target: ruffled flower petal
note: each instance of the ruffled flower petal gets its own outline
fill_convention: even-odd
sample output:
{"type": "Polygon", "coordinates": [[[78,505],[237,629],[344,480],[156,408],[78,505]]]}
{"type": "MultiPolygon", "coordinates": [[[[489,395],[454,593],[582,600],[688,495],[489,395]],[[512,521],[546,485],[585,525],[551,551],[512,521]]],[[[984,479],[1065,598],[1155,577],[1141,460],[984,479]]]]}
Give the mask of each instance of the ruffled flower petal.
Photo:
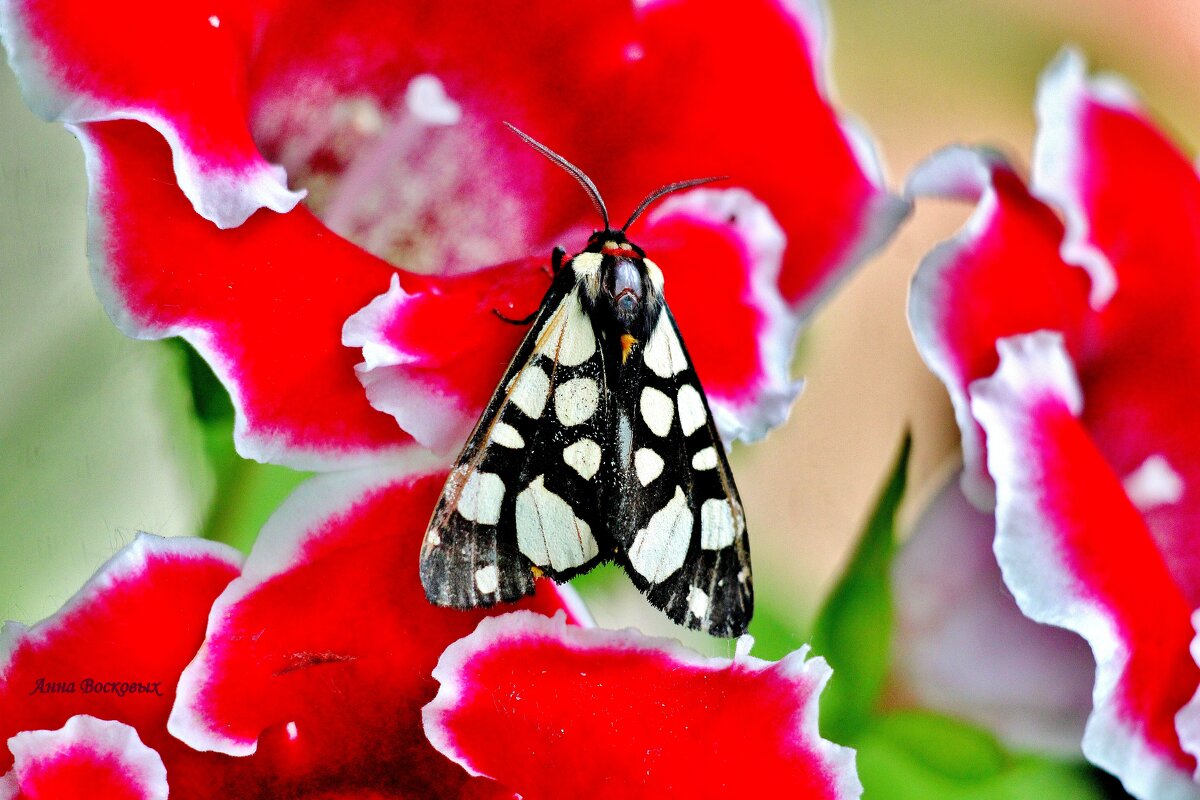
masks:
{"type": "Polygon", "coordinates": [[[568,627],[564,619],[519,612],[484,620],[473,633],[447,648],[433,673],[441,688],[424,712],[426,732],[436,747],[472,774],[491,776],[528,798],[783,796],[810,798],[858,798],[862,790],[855,772],[853,751],[821,739],[817,730],[817,700],[831,671],[821,658],[808,658],[806,647],[773,664],[744,655],[734,659],[704,658],[671,640],[647,638],[635,632],[568,627]]]}
{"type": "Polygon", "coordinates": [[[1092,307],[1086,353],[1077,363],[1085,397],[1083,421],[1108,462],[1121,477],[1167,558],[1173,576],[1194,606],[1200,606],[1200,556],[1193,544],[1200,513],[1200,476],[1200,427],[1182,422],[1194,418],[1195,400],[1200,392],[1200,184],[1195,167],[1140,106],[1132,89],[1114,76],[1088,77],[1082,58],[1069,50],[1047,69],[1039,91],[1040,132],[1035,151],[1034,190],[1062,207],[1067,223],[1062,256],[1093,275],[1092,307]]]}
{"type": "Polygon", "coordinates": [[[897,618],[894,644],[896,667],[907,689],[925,706],[982,724],[1013,746],[1078,757],[1086,718],[1090,709],[1095,664],[1086,643],[1072,632],[1034,622],[1022,615],[1005,586],[993,552],[994,516],[977,510],[961,491],[959,476],[955,475],[928,504],[894,563],[892,575],[897,618]]]}
{"type": "Polygon", "coordinates": [[[7,740],[14,764],[10,772],[0,778],[0,797],[33,800],[88,800],[93,797],[108,800],[166,800],[168,795],[167,774],[161,758],[141,741],[135,729],[123,723],[84,715],[72,716],[59,730],[36,730],[19,733],[7,740]]]}
{"type": "Polygon", "coordinates": [[[258,215],[235,230],[219,231],[195,215],[176,186],[166,145],[145,126],[132,121],[80,125],[90,180],[90,253],[97,290],[114,320],[126,334],[142,338],[184,337],[204,355],[229,389],[237,411],[235,436],[242,455],[310,470],[351,465],[400,449],[413,441],[397,429],[393,420],[370,407],[353,370],[356,354],[340,345],[344,319],[370,301],[394,270],[336,236],[302,208],[285,215],[258,215]]]}
{"type": "Polygon", "coordinates": [[[1042,332],[1000,340],[1000,365],[995,375],[971,385],[972,411],[987,433],[988,466],[997,486],[995,551],[1007,584],[1023,612],[1032,619],[1073,630],[1088,640],[1097,663],[1092,712],[1083,739],[1083,752],[1093,762],[1119,776],[1129,792],[1142,798],[1200,797],[1200,788],[1190,780],[1197,760],[1180,748],[1174,717],[1193,694],[1200,679],[1200,669],[1187,651],[1194,632],[1190,623],[1192,605],[1173,576],[1148,527],[1079,418],[1086,403],[1060,334],[1042,332]]]}
{"type": "Polygon", "coordinates": [[[910,175],[906,189],[909,194],[973,201],[977,204],[971,218],[955,237],[937,246],[923,259],[913,279],[909,301],[909,320],[921,357],[947,387],[961,432],[964,462],[962,481],[964,493],[980,508],[991,507],[993,486],[986,472],[982,432],[971,415],[967,388],[973,380],[992,374],[997,365],[995,342],[1001,337],[1043,329],[1064,331],[1069,346],[1079,339],[1083,317],[1087,310],[1088,276],[1064,263],[1057,252],[1064,229],[1052,210],[1034,197],[1008,164],[997,153],[953,146],[931,156],[910,175]]]}
{"type": "Polygon", "coordinates": [[[0,31],[30,107],[43,118],[71,124],[107,120],[138,120],[156,129],[170,146],[175,180],[198,214],[224,228],[239,226],[259,207],[281,212],[290,211],[305,194],[289,190],[283,170],[264,161],[247,127],[248,65],[255,42],[257,19],[271,4],[178,2],[148,5],[129,1],[92,4],[58,0],[6,0],[0,4],[0,31]]]}
{"type": "MultiPolygon", "coordinates": [[[[210,755],[197,753],[167,734],[166,725],[178,677],[203,641],[205,620],[213,601],[238,573],[242,557],[226,545],[190,538],[165,539],[143,534],[116,554],[55,615],[31,627],[7,622],[0,637],[0,742],[27,731],[57,731],[57,735],[85,734],[92,741],[124,742],[123,751],[148,770],[150,758],[139,747],[148,748],[172,768],[172,797],[212,796],[199,787],[220,787],[227,777],[235,787],[230,764],[221,765],[210,755]],[[117,721],[104,724],[108,734],[97,733],[96,722],[79,722],[91,718],[117,721]],[[122,726],[132,726],[143,746],[135,746],[122,726]]],[[[22,754],[0,749],[0,770],[17,769],[12,758],[22,754]]]]}
{"type": "MultiPolygon", "coordinates": [[[[421,731],[419,710],[436,691],[430,673],[447,644],[471,631],[487,610],[466,612],[429,605],[418,577],[417,547],[447,473],[412,462],[322,476],[302,485],[275,513],[260,534],[243,572],[214,603],[204,644],[179,681],[178,698],[168,725],[171,733],[197,750],[264,757],[281,767],[281,786],[348,786],[362,784],[424,796],[451,795],[467,776],[430,748],[421,731]]],[[[549,613],[569,606],[548,581],[524,606],[549,613]]]]}
{"type": "MultiPolygon", "coordinates": [[[[726,441],[757,439],[784,421],[801,384],[790,379],[790,365],[798,323],[778,292],[777,283],[785,237],[765,207],[743,190],[705,190],[670,198],[652,214],[636,238],[666,275],[665,293],[726,441]]],[[[552,278],[546,260],[530,259],[458,276],[394,276],[390,289],[348,320],[343,333],[344,344],[362,348],[364,360],[357,368],[373,405],[393,415],[401,427],[424,445],[445,453],[460,447],[492,394],[527,328],[500,320],[526,317],[536,310],[552,278]]]]}

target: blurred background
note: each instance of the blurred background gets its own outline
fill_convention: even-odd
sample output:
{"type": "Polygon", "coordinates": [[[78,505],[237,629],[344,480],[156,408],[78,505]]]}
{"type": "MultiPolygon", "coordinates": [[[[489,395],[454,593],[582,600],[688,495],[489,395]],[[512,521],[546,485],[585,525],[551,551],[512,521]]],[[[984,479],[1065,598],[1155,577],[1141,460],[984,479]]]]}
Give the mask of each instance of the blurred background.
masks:
{"type": "MultiPolygon", "coordinates": [[[[10,71],[0,70],[0,395],[0,618],[33,622],[53,612],[103,561],[141,529],[169,536],[210,532],[247,549],[260,522],[302,476],[237,462],[220,427],[221,408],[195,408],[191,385],[206,378],[178,345],[129,341],[114,330],[91,291],[85,255],[85,180],[80,148],[61,126],[40,122],[24,107],[10,71]],[[223,505],[212,508],[218,479],[211,464],[222,463],[223,505]]],[[[820,310],[803,340],[794,371],[808,382],[787,424],[759,445],[735,449],[734,466],[752,530],[758,596],[767,614],[785,622],[775,647],[804,642],[808,623],[855,543],[906,427],[914,434],[909,491],[900,519],[905,522],[956,465],[958,436],[944,391],[917,357],[905,319],[906,286],[921,256],[960,225],[971,209],[966,206],[923,200],[897,237],[820,310]]],[[[948,143],[988,143],[1027,166],[1035,128],[1032,109],[1037,75],[1065,42],[1081,45],[1092,67],[1120,72],[1138,88],[1163,125],[1190,152],[1200,131],[1200,16],[1193,0],[1130,3],[1119,0],[889,0],[832,0],[833,82],[839,107],[865,122],[880,146],[893,188],[925,155],[948,143]]],[[[599,575],[584,584],[601,624],[679,633],[622,581],[599,575]]]]}

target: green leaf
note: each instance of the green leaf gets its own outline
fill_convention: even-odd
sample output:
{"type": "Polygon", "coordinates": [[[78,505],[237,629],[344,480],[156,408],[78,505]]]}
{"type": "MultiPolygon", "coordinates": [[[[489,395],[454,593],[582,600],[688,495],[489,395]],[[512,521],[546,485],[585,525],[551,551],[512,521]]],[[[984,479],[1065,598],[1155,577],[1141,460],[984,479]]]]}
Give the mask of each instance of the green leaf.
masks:
{"type": "Polygon", "coordinates": [[[835,741],[849,741],[866,724],[877,701],[889,668],[893,619],[890,567],[895,548],[895,524],[897,510],[905,491],[907,467],[911,450],[911,436],[906,432],[890,474],[847,568],[825,603],[816,621],[812,641],[814,653],[823,656],[833,668],[833,677],[822,695],[820,722],[823,735],[835,741]]]}
{"type": "Polygon", "coordinates": [[[989,734],[964,723],[932,713],[907,711],[876,717],[867,724],[856,740],[858,771],[864,786],[864,796],[872,800],[1023,800],[1046,797],[1058,800],[1097,800],[1105,795],[1094,773],[1083,764],[1064,763],[1032,755],[1011,755],[989,734]]]}

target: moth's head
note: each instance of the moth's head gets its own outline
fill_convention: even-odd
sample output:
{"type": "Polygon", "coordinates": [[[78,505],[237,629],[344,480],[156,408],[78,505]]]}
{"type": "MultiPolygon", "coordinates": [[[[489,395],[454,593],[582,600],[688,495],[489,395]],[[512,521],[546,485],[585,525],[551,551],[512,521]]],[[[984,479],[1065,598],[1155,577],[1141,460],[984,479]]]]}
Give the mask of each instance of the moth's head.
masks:
{"type": "Polygon", "coordinates": [[[601,300],[608,305],[618,323],[627,331],[637,328],[646,304],[653,301],[646,294],[654,284],[643,249],[628,240],[622,231],[603,230],[595,232],[590,238],[584,251],[601,254],[599,281],[601,300]]]}

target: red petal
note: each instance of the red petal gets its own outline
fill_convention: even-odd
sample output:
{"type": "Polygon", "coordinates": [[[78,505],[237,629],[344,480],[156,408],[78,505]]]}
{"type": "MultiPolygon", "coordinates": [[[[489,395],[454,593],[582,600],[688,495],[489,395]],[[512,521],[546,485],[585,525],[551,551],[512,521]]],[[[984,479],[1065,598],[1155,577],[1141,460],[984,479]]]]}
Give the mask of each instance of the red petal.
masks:
{"type": "Polygon", "coordinates": [[[524,612],[483,620],[475,632],[446,649],[433,675],[442,683],[437,696],[424,710],[426,730],[434,745],[473,774],[485,774],[515,788],[524,798],[779,796],[811,798],[856,798],[861,794],[852,751],[821,739],[817,732],[817,700],[831,671],[822,659],[807,659],[806,647],[775,664],[744,656],[734,660],[702,657],[671,640],[646,638],[631,629],[619,632],[569,627],[562,621],[524,612]]]}
{"type": "Polygon", "coordinates": [[[304,194],[289,191],[282,170],[267,163],[255,147],[246,124],[247,66],[263,8],[241,3],[209,2],[140,3],[136,2],[80,3],[69,0],[6,0],[0,8],[0,27],[29,106],[46,119],[74,123],[133,118],[153,126],[170,143],[178,183],[199,214],[223,227],[237,227],[259,207],[284,212],[292,209],[304,194]]]}
{"type": "Polygon", "coordinates": [[[1050,751],[1078,759],[1096,665],[1086,643],[1072,632],[1034,622],[1022,615],[1003,581],[992,548],[995,531],[994,515],[978,511],[963,494],[956,474],[926,507],[896,559],[892,575],[896,612],[895,657],[898,671],[922,705],[979,723],[1020,749],[1050,751]]]}
{"type": "Polygon", "coordinates": [[[997,366],[996,339],[1045,328],[1064,332],[1074,353],[1087,309],[1088,280],[1086,274],[1063,263],[1057,251],[1063,228],[1049,208],[1034,198],[1011,168],[994,153],[954,147],[940,151],[918,167],[909,178],[909,193],[975,200],[978,204],[970,220],[958,235],[937,247],[923,259],[911,286],[908,315],[919,350],[928,367],[947,385],[962,434],[964,457],[963,489],[974,503],[983,508],[990,506],[993,487],[984,467],[983,436],[969,409],[967,387],[973,380],[991,374],[997,366]]]}
{"type": "Polygon", "coordinates": [[[340,344],[343,321],[385,286],[392,269],[330,233],[303,208],[284,215],[257,215],[239,228],[220,232],[194,214],[175,187],[166,146],[146,126],[128,121],[81,126],[91,181],[91,257],[99,292],[113,318],[127,334],[145,339],[181,335],[204,353],[230,391],[238,411],[236,433],[239,451],[248,457],[311,469],[350,465],[411,442],[387,416],[371,409],[353,372],[355,353],[340,344]]]}
{"type": "Polygon", "coordinates": [[[1083,741],[1085,756],[1120,777],[1131,794],[1144,797],[1182,796],[1195,790],[1190,778],[1197,761],[1182,750],[1175,730],[1175,715],[1196,690],[1200,669],[1187,651],[1193,634],[1190,618],[1192,605],[1174,579],[1148,528],[1079,419],[1083,400],[1060,335],[1043,332],[1000,341],[1001,364],[996,374],[971,386],[972,410],[987,432],[988,466],[997,483],[997,555],[1007,583],[1023,612],[1032,619],[1072,629],[1087,639],[1097,660],[1094,706],[1083,741]]]}
{"type": "Polygon", "coordinates": [[[9,739],[8,744],[13,756],[13,768],[9,774],[0,778],[0,795],[29,800],[90,800],[95,797],[110,800],[166,800],[168,793],[167,772],[159,755],[140,741],[136,729],[122,723],[79,714],[70,718],[60,730],[24,731],[9,739]]]}
{"type": "MultiPolygon", "coordinates": [[[[143,535],[115,555],[57,614],[28,629],[16,623],[7,623],[0,640],[0,742],[21,731],[54,730],[79,714],[120,721],[136,729],[142,741],[172,767],[173,797],[195,797],[197,786],[217,785],[218,777],[214,773],[188,790],[183,774],[211,773],[224,767],[211,756],[196,753],[166,733],[165,727],[179,674],[203,641],[205,619],[214,599],[238,573],[240,555],[224,545],[191,538],[167,539],[143,535]]],[[[7,752],[0,751],[0,771],[13,765],[7,752]]]]}
{"type": "Polygon", "coordinates": [[[1097,308],[1085,357],[1078,362],[1086,400],[1083,419],[1106,459],[1126,481],[1168,561],[1171,571],[1193,606],[1200,606],[1200,563],[1193,543],[1200,514],[1200,474],[1200,427],[1180,422],[1192,419],[1200,382],[1200,179],[1188,158],[1158,129],[1133,98],[1133,91],[1113,77],[1088,78],[1082,59],[1069,51],[1046,71],[1039,94],[1040,131],[1036,150],[1035,189],[1061,205],[1068,221],[1063,256],[1094,274],[1093,305],[1097,308]]]}
{"type": "MultiPolygon", "coordinates": [[[[256,753],[276,764],[281,795],[287,787],[368,785],[421,796],[445,796],[455,791],[465,776],[431,748],[420,731],[419,708],[435,694],[430,673],[445,645],[468,632],[487,614],[434,607],[427,602],[417,572],[417,546],[446,475],[444,471],[406,474],[413,465],[390,465],[390,473],[378,470],[322,476],[304,484],[282,505],[261,532],[243,573],[214,604],[205,645],[182,675],[169,729],[190,746],[233,754],[256,753]]],[[[550,585],[524,606],[549,612],[565,607],[550,585]]]]}

